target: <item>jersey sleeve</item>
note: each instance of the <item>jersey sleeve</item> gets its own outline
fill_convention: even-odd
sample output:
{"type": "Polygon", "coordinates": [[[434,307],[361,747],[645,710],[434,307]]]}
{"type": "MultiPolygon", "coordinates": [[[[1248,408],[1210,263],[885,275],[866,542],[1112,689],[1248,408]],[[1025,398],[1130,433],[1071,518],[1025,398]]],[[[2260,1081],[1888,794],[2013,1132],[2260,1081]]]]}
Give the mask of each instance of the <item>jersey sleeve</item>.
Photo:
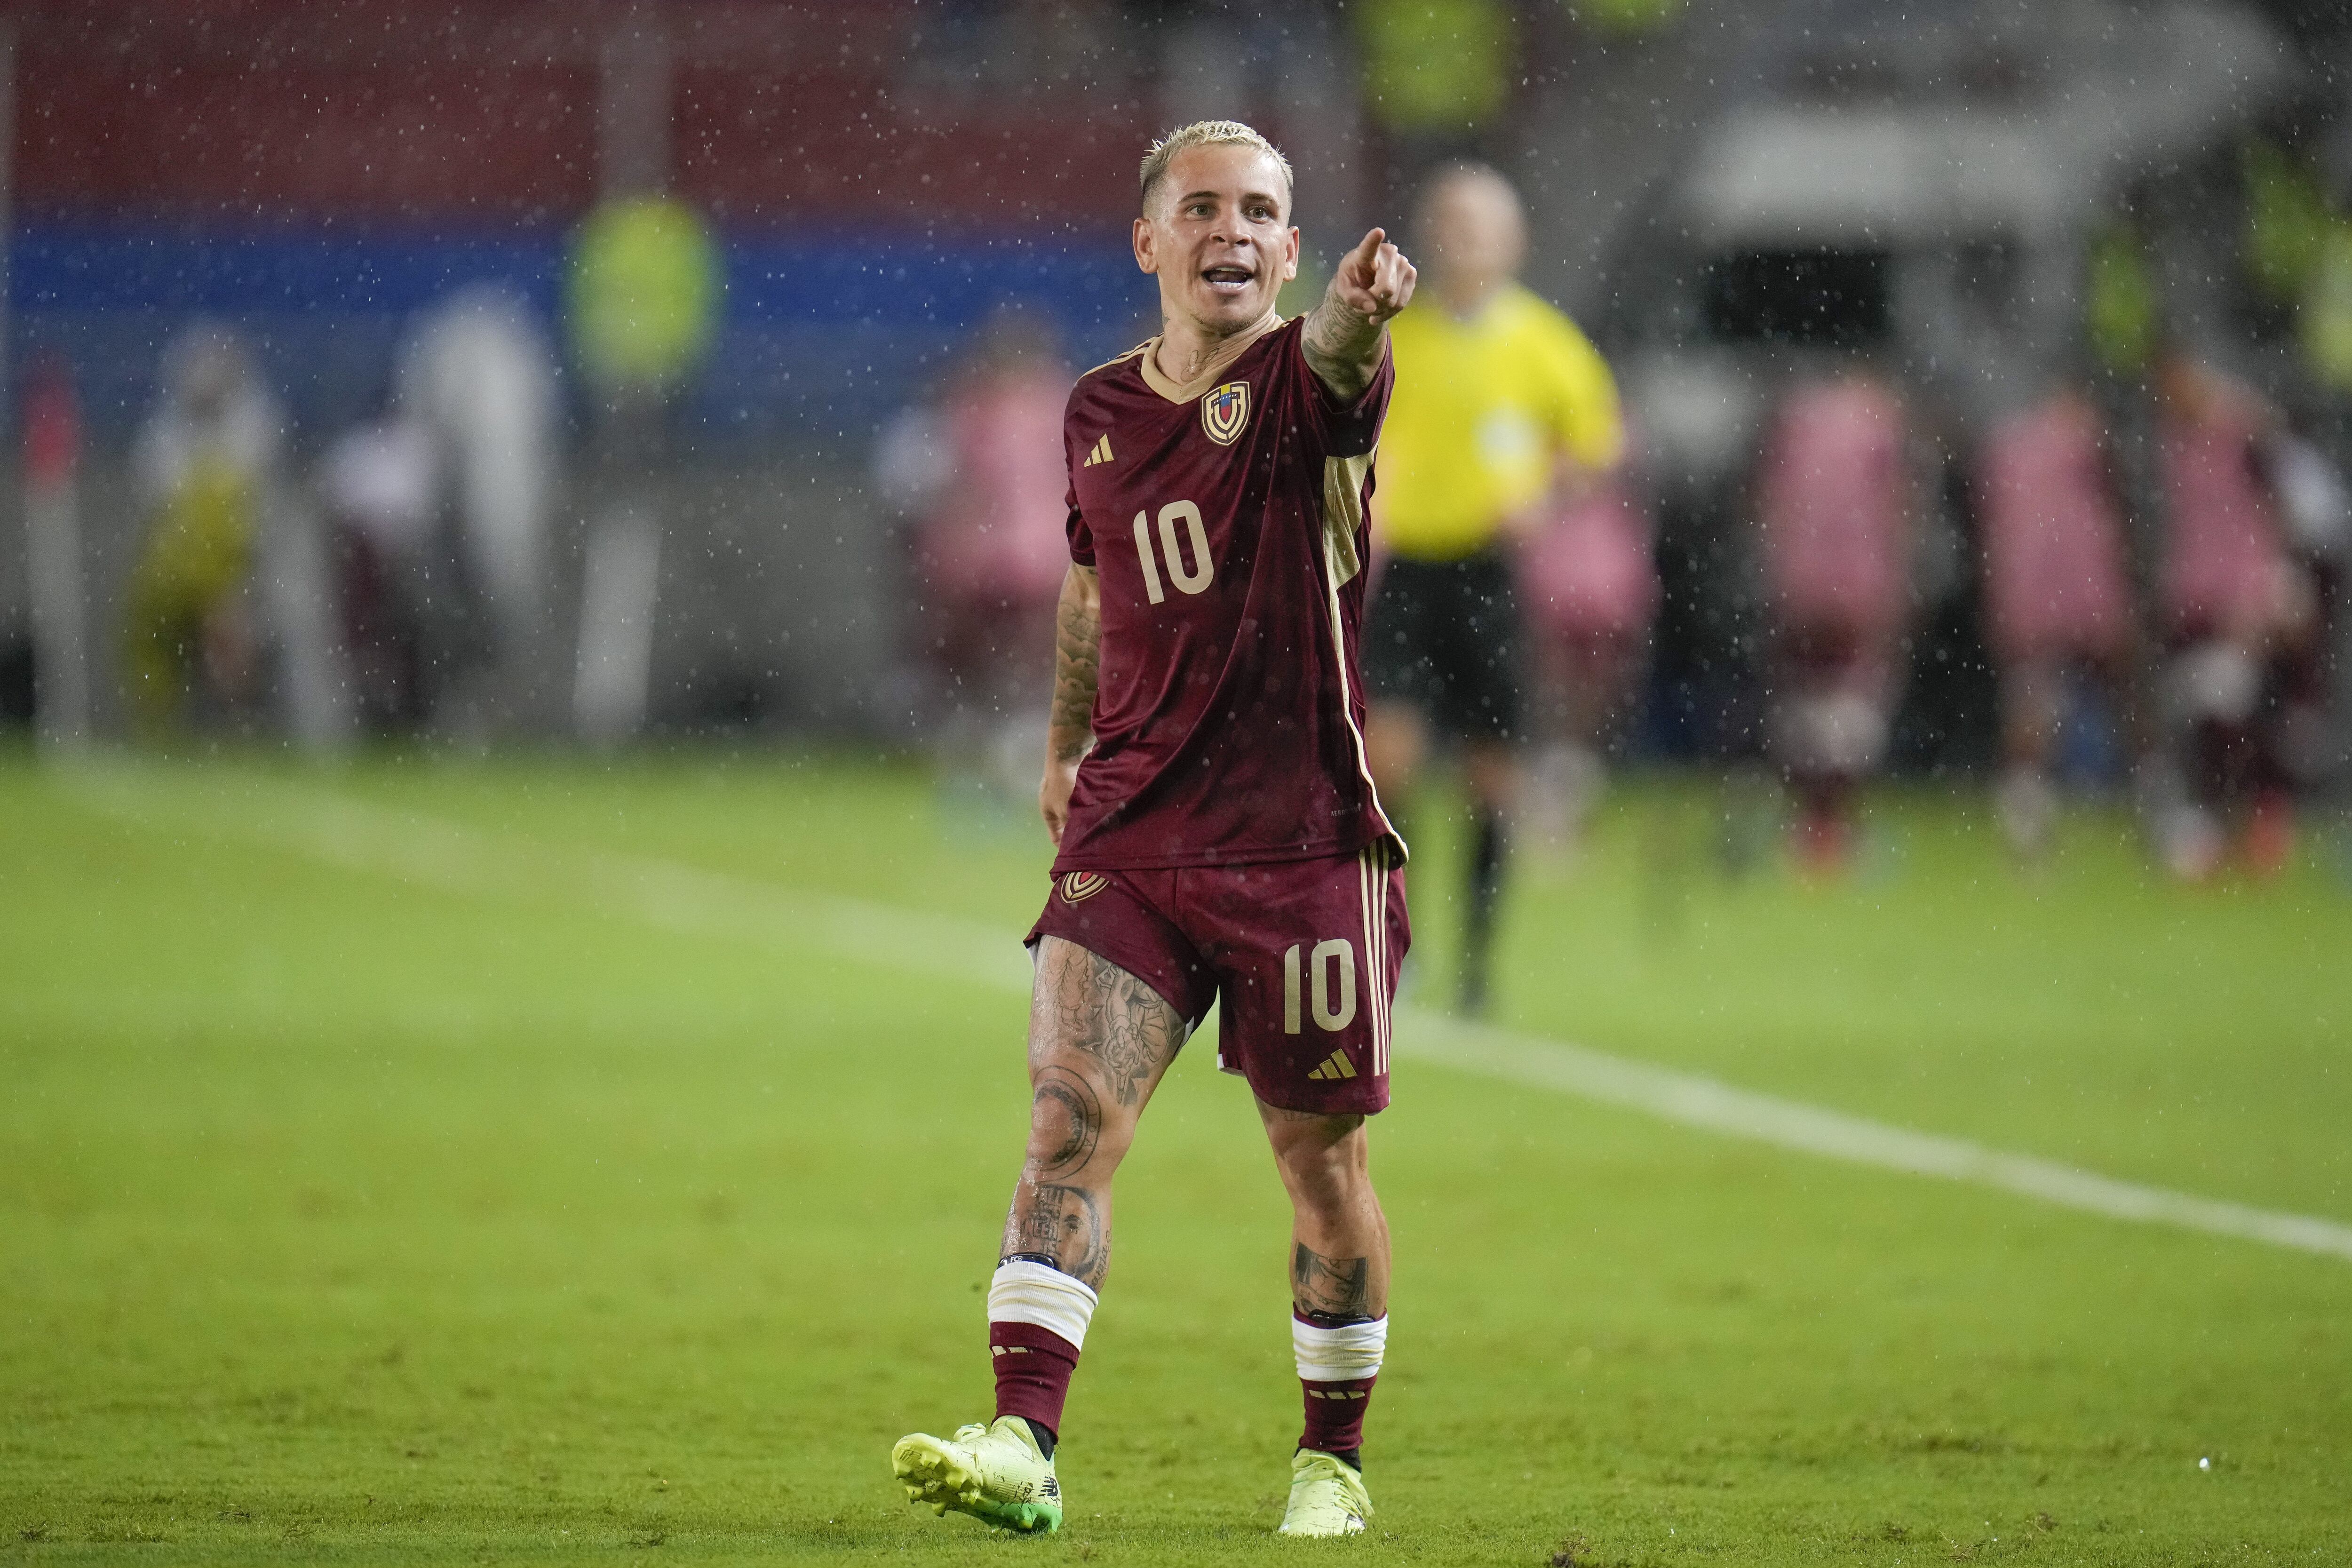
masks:
{"type": "Polygon", "coordinates": [[[1283,350],[1287,375],[1297,388],[1296,401],[1313,443],[1326,457],[1360,457],[1372,451],[1378,440],[1394,383],[1393,351],[1387,336],[1383,335],[1381,358],[1368,386],[1355,400],[1343,405],[1316,374],[1304,354],[1304,317],[1286,328],[1290,338],[1283,350]]]}
{"type": "Polygon", "coordinates": [[[1066,474],[1068,479],[1065,500],[1066,510],[1066,530],[1070,557],[1075,564],[1091,568],[1097,565],[1095,544],[1090,527],[1079,506],[1076,491],[1076,462],[1072,445],[1072,435],[1076,392],[1074,388],[1070,403],[1066,407],[1064,437],[1066,474]]]}

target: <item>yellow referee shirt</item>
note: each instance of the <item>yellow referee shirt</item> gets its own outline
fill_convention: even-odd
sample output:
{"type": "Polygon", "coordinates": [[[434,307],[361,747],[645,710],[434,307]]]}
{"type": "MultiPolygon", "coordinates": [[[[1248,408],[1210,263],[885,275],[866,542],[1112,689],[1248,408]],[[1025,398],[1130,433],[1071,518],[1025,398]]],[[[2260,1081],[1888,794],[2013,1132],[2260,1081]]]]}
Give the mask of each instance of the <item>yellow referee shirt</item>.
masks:
{"type": "Polygon", "coordinates": [[[1615,382],[1598,351],[1566,315],[1522,287],[1502,289],[1471,321],[1457,320],[1429,294],[1390,323],[1396,379],[1380,444],[1374,518],[1384,546],[1399,556],[1434,563],[1465,558],[1493,541],[1506,518],[1538,501],[1550,486],[1560,454],[1592,471],[1614,467],[1622,450],[1623,430],[1615,382]]]}

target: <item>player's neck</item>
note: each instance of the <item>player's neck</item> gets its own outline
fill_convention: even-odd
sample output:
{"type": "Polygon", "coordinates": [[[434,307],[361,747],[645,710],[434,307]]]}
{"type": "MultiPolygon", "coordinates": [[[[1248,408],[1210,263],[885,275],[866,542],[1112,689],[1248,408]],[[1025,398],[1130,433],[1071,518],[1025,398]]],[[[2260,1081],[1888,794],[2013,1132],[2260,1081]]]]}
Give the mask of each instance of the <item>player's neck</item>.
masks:
{"type": "Polygon", "coordinates": [[[1254,340],[1280,320],[1278,310],[1270,308],[1265,316],[1240,328],[1222,329],[1172,311],[1163,318],[1163,329],[1153,359],[1162,376],[1181,386],[1194,380],[1222,358],[1254,340]]]}

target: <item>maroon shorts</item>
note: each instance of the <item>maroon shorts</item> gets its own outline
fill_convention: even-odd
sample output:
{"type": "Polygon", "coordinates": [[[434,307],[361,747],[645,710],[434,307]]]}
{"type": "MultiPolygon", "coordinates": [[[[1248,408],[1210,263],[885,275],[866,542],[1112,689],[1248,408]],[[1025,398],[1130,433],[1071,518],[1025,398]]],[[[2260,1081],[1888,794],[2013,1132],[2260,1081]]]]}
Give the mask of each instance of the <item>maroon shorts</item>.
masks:
{"type": "Polygon", "coordinates": [[[1401,855],[1385,840],[1346,857],[1220,867],[1066,873],[1059,877],[1027,942],[1050,935],[1072,942],[1139,978],[1197,1027],[1213,1001],[1220,1002],[1219,1067],[1245,1077],[1257,1099],[1278,1108],[1322,1113],[1375,1113],[1388,1105],[1390,1016],[1400,965],[1410,942],[1401,855]]]}

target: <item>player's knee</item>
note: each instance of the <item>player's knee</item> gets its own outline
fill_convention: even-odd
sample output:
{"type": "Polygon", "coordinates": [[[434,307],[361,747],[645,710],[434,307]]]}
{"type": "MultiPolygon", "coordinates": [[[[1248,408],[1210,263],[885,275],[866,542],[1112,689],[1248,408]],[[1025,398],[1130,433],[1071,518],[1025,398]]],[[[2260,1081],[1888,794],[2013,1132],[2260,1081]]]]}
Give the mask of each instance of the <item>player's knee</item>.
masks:
{"type": "Polygon", "coordinates": [[[1276,1156],[1286,1186],[1300,1205],[1315,1208],[1344,1206],[1353,1203],[1369,1183],[1367,1120],[1361,1115],[1313,1116],[1270,1125],[1276,1156]]]}
{"type": "Polygon", "coordinates": [[[1042,1177],[1065,1176],[1091,1166],[1116,1165],[1133,1138],[1133,1117],[1121,1114],[1115,1101],[1107,1098],[1091,1076],[1070,1066],[1051,1063],[1034,1073],[1028,1155],[1031,1165],[1042,1177]]]}

